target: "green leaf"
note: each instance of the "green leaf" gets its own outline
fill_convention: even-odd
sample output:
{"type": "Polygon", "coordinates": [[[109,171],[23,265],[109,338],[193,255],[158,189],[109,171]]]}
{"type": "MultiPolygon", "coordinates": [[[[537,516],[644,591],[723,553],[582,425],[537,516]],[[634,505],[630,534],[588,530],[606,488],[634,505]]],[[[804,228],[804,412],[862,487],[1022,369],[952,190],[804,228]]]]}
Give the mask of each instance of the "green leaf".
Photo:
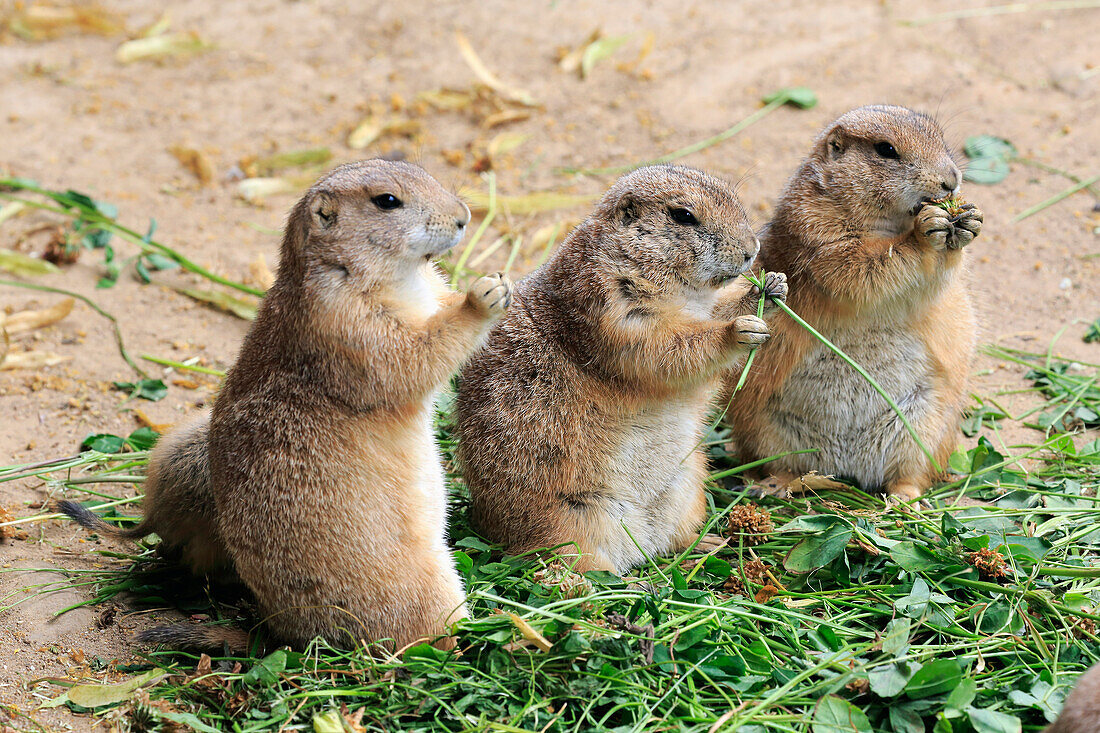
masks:
{"type": "Polygon", "coordinates": [[[254,320],[257,310],[257,306],[254,302],[235,297],[223,291],[185,288],[179,288],[178,292],[200,301],[214,306],[245,320],[254,320]]]}
{"type": "Polygon", "coordinates": [[[174,269],[179,267],[179,264],[174,260],[158,253],[151,253],[144,256],[144,259],[148,266],[155,270],[161,271],[174,269]]]}
{"type": "Polygon", "coordinates": [[[927,549],[912,542],[907,541],[900,543],[890,550],[890,558],[904,569],[911,572],[924,572],[941,568],[946,564],[939,560],[927,549]]]}
{"type": "Polygon", "coordinates": [[[100,685],[75,685],[67,691],[68,700],[82,707],[90,709],[119,703],[128,699],[141,687],[156,681],[166,676],[167,672],[160,669],[154,669],[120,683],[100,685]]]}
{"type": "Polygon", "coordinates": [[[968,137],[964,143],[964,151],[968,158],[999,158],[1007,160],[1016,157],[1018,152],[1014,145],[1006,139],[984,134],[968,137]]]}
{"type": "Polygon", "coordinates": [[[277,650],[256,663],[242,678],[245,685],[260,685],[270,687],[277,683],[280,675],[286,668],[287,660],[287,653],[283,650],[277,650]]]}
{"type": "Polygon", "coordinates": [[[1006,160],[998,158],[979,158],[970,160],[963,175],[964,180],[985,185],[990,185],[998,183],[1005,179],[1011,170],[1006,160]]]}
{"type": "Polygon", "coordinates": [[[844,553],[845,548],[852,536],[853,529],[841,520],[834,518],[833,523],[820,533],[804,538],[792,548],[784,560],[784,566],[789,572],[804,573],[823,567],[844,553]]]}
{"type": "Polygon", "coordinates": [[[152,448],[160,437],[158,433],[151,428],[147,427],[141,427],[132,432],[125,441],[135,450],[148,450],[152,448]]]}
{"type": "Polygon", "coordinates": [[[910,619],[902,617],[891,620],[887,625],[882,645],[883,653],[895,657],[904,655],[907,649],[911,625],[910,619]]]}
{"type": "Polygon", "coordinates": [[[582,58],[580,67],[582,78],[588,77],[596,63],[609,57],[630,39],[630,35],[615,36],[600,38],[592,42],[585,48],[582,58]]]}
{"type": "Polygon", "coordinates": [[[1089,343],[1100,342],[1100,319],[1097,319],[1090,324],[1083,338],[1084,342],[1089,343]]]}
{"type": "Polygon", "coordinates": [[[116,389],[129,392],[129,399],[139,398],[151,401],[158,401],[164,398],[167,394],[167,386],[161,379],[143,379],[137,382],[114,382],[113,385],[116,389]]]}
{"type": "Polygon", "coordinates": [[[861,710],[845,700],[835,695],[828,695],[821,698],[815,706],[812,718],[811,733],[872,733],[872,729],[868,718],[861,710]]]}
{"type": "Polygon", "coordinates": [[[57,266],[45,260],[27,255],[7,249],[0,249],[0,269],[21,276],[32,276],[57,273],[61,271],[57,266]]]}
{"type": "Polygon", "coordinates": [[[878,666],[868,670],[868,678],[871,690],[877,695],[884,698],[895,697],[903,691],[909,681],[920,668],[920,665],[898,662],[878,666]]]}
{"type": "Polygon", "coordinates": [[[909,681],[905,688],[906,695],[912,699],[920,699],[950,692],[958,685],[962,678],[962,668],[955,659],[938,659],[925,664],[909,681]]]}
{"type": "Polygon", "coordinates": [[[323,713],[315,714],[312,719],[312,726],[314,733],[344,733],[345,729],[342,717],[338,710],[330,710],[323,713]]]}
{"type": "Polygon", "coordinates": [[[970,722],[976,733],[1020,733],[1022,728],[1021,721],[1015,716],[988,709],[979,709],[971,707],[967,709],[970,722]]]}
{"type": "Polygon", "coordinates": [[[962,715],[967,707],[972,703],[976,695],[977,689],[977,682],[971,678],[967,678],[962,680],[959,684],[949,695],[945,704],[946,712],[949,717],[958,717],[962,715]]]}
{"type": "Polygon", "coordinates": [[[792,87],[780,89],[762,98],[765,104],[770,104],[777,101],[795,106],[801,109],[809,109],[815,107],[818,101],[816,94],[812,89],[805,87],[792,87]]]}
{"type": "Polygon", "coordinates": [[[81,449],[86,450],[94,450],[102,453],[115,454],[121,452],[126,443],[122,437],[110,434],[90,434],[81,442],[81,449]]]}
{"type": "Polygon", "coordinates": [[[922,719],[918,713],[911,709],[894,705],[889,706],[889,720],[894,733],[925,733],[926,729],[922,719]]]}

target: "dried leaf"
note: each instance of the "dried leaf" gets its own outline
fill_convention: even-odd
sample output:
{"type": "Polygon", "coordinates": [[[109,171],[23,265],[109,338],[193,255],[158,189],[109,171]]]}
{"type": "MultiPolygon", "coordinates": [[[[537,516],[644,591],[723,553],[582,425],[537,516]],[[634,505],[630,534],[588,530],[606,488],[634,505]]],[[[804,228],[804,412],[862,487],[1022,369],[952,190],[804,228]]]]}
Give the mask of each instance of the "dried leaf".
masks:
{"type": "Polygon", "coordinates": [[[30,256],[7,249],[0,249],[0,269],[21,276],[28,276],[59,273],[60,269],[48,261],[30,256]]]}
{"type": "Polygon", "coordinates": [[[834,480],[832,476],[825,476],[818,474],[815,470],[808,473],[792,481],[788,484],[787,489],[795,494],[808,491],[834,490],[848,488],[845,484],[834,480]]]}
{"type": "Polygon", "coordinates": [[[138,37],[143,38],[149,38],[159,36],[167,33],[171,23],[171,14],[166,10],[157,20],[139,32],[138,37]]]}
{"type": "Polygon", "coordinates": [[[155,423],[139,408],[133,408],[133,413],[137,421],[141,426],[149,428],[158,433],[163,434],[172,427],[172,423],[155,423]]]}
{"type": "Polygon", "coordinates": [[[329,162],[333,157],[329,148],[310,149],[284,152],[258,159],[251,164],[258,176],[269,176],[286,168],[301,167],[311,165],[322,165],[329,162]]]}
{"type": "Polygon", "coordinates": [[[75,302],[73,298],[66,298],[50,308],[35,310],[20,311],[9,316],[1,322],[4,329],[10,336],[47,326],[60,321],[71,313],[75,302]]]}
{"type": "Polygon", "coordinates": [[[154,669],[120,683],[101,685],[75,685],[68,690],[67,695],[69,701],[86,708],[94,708],[117,703],[125,701],[141,687],[159,680],[168,674],[162,669],[154,669]]]}
{"type": "Polygon", "coordinates": [[[536,101],[527,91],[517,88],[507,86],[488,69],[477,55],[467,39],[460,31],[455,31],[455,37],[461,54],[468,65],[481,82],[485,84],[504,97],[511,100],[527,106],[536,106],[536,101]]]}
{"type": "Polygon", "coordinates": [[[597,28],[577,47],[564,54],[558,63],[560,69],[567,73],[579,73],[581,65],[586,49],[602,37],[602,30],[597,28]]]}
{"type": "Polygon", "coordinates": [[[531,115],[530,111],[522,109],[509,109],[488,115],[481,123],[483,128],[488,129],[504,125],[529,119],[531,115]]]}
{"type": "Polygon", "coordinates": [[[196,34],[192,32],[160,35],[146,38],[140,38],[128,41],[120,45],[116,51],[116,60],[122,63],[131,63],[137,61],[162,59],[168,57],[195,54],[209,49],[213,46],[204,41],[196,34]]]}
{"type": "Polygon", "coordinates": [[[26,209],[26,204],[20,201],[11,201],[0,207],[0,223],[19,214],[26,209]]]}
{"type": "Polygon", "coordinates": [[[417,94],[416,100],[425,102],[440,111],[456,111],[468,108],[478,99],[476,93],[470,90],[458,90],[442,88],[435,90],[429,90],[417,94]]]}
{"type": "Polygon", "coordinates": [[[377,115],[370,115],[361,122],[349,135],[347,139],[347,146],[353,149],[363,149],[367,147],[373,142],[384,135],[395,134],[411,136],[420,131],[420,122],[413,120],[385,119],[377,115]]]}
{"type": "Polygon", "coordinates": [[[169,152],[186,168],[197,178],[202,186],[207,186],[212,183],[215,175],[215,168],[209,157],[203,152],[193,148],[176,145],[169,147],[169,152]]]}
{"type": "Polygon", "coordinates": [[[192,298],[211,305],[246,320],[253,320],[256,315],[257,307],[255,303],[230,295],[222,291],[179,288],[179,292],[192,298]]]}
{"type": "Polygon", "coordinates": [[[83,4],[63,7],[35,3],[12,16],[9,27],[14,33],[27,40],[38,41],[57,37],[68,32],[107,35],[118,33],[124,30],[124,24],[120,16],[105,10],[97,5],[83,4]]]}
{"type": "Polygon", "coordinates": [[[774,585],[768,584],[759,589],[755,595],[754,601],[758,604],[767,604],[772,598],[778,594],[778,590],[774,585]]]}
{"type": "MultiPolygon", "coordinates": [[[[519,215],[565,208],[570,208],[589,205],[597,197],[593,195],[550,192],[540,192],[523,195],[511,196],[496,195],[496,200],[499,206],[506,209],[512,214],[519,215]]],[[[489,198],[487,193],[474,190],[463,190],[459,194],[469,205],[472,210],[479,211],[484,211],[488,209],[489,198]]]]}
{"type": "Polygon", "coordinates": [[[0,370],[26,369],[53,366],[71,360],[71,357],[40,351],[15,352],[7,351],[0,360],[0,370]]]}
{"type": "Polygon", "coordinates": [[[547,652],[552,648],[552,644],[524,619],[512,612],[507,613],[512,622],[519,630],[525,639],[529,640],[542,651],[547,652]]]}
{"type": "Polygon", "coordinates": [[[584,79],[588,77],[596,63],[609,57],[631,38],[629,34],[611,37],[601,38],[592,42],[585,48],[580,65],[581,78],[584,79]]]}
{"type": "Polygon", "coordinates": [[[275,283],[275,276],[268,266],[262,253],[258,253],[256,259],[251,262],[249,266],[249,271],[252,282],[261,289],[266,291],[275,283]]]}
{"type": "Polygon", "coordinates": [[[272,177],[247,178],[238,183],[238,193],[241,198],[250,203],[257,204],[262,203],[265,197],[278,194],[296,192],[299,188],[292,182],[284,178],[272,177]]]}
{"type": "Polygon", "coordinates": [[[496,135],[487,147],[487,152],[490,158],[495,158],[506,154],[514,150],[524,143],[530,136],[525,134],[504,132],[496,135]]]}

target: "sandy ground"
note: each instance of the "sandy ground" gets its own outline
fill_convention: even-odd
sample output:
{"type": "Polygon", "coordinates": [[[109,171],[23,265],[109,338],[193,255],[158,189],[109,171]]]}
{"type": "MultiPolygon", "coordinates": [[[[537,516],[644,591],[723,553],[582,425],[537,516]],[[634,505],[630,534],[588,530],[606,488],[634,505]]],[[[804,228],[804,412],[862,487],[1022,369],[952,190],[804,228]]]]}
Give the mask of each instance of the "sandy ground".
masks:
{"type": "MultiPolygon", "coordinates": [[[[500,193],[514,195],[540,191],[598,194],[611,179],[562,175],[559,167],[623,164],[643,160],[715,134],[759,108],[759,97],[783,86],[808,86],[821,98],[814,110],[781,109],[731,140],[684,160],[735,180],[756,223],[766,222],[777,195],[821,126],[854,105],[893,102],[934,112],[955,143],[980,132],[1007,137],[1029,158],[1087,177],[1100,171],[1099,9],[991,15],[910,26],[901,21],[978,5],[937,0],[921,3],[839,1],[818,12],[795,0],[611,3],[406,0],[392,3],[191,0],[171,9],[171,31],[195,32],[214,47],[199,56],[121,65],[114,55],[126,32],[105,37],[77,32],[34,43],[8,33],[0,36],[0,172],[31,178],[50,188],[73,188],[119,206],[121,221],[141,231],[155,217],[158,239],[224,276],[244,280],[259,254],[274,268],[282,220],[295,195],[270,196],[262,206],[243,203],[228,176],[241,159],[327,145],[336,163],[381,154],[404,153],[453,187],[486,188],[475,169],[491,139],[503,132],[529,136],[518,148],[493,160],[500,193]],[[487,130],[478,110],[438,111],[415,101],[419,93],[445,88],[468,90],[477,80],[458,52],[454,30],[463,32],[484,61],[506,84],[526,90],[538,102],[527,118],[487,130]],[[558,68],[559,48],[577,48],[598,27],[607,35],[634,34],[612,57],[596,65],[586,80],[558,68]],[[373,111],[421,125],[415,137],[388,134],[360,152],[346,146],[347,133],[373,111]],[[201,150],[213,164],[215,179],[205,187],[168,151],[174,144],[201,150]]],[[[1100,217],[1085,191],[1018,224],[1011,217],[1069,185],[1059,176],[1017,165],[1004,183],[964,191],[985,213],[985,230],[972,249],[975,294],[984,322],[983,338],[1039,350],[1067,323],[1056,351],[1100,363],[1100,348],[1081,343],[1086,321],[1100,317],[1100,217]]],[[[138,425],[130,408],[139,406],[154,423],[175,423],[209,398],[216,382],[205,378],[173,385],[160,403],[127,404],[109,382],[135,377],[119,357],[108,322],[80,303],[66,320],[17,343],[70,357],[66,363],[45,369],[0,371],[0,464],[72,455],[88,432],[128,433],[138,425]]],[[[127,271],[112,290],[96,290],[103,256],[91,251],[61,273],[33,281],[82,292],[118,318],[130,352],[229,366],[247,323],[181,296],[163,284],[142,285],[127,271]]],[[[80,671],[82,659],[132,660],[128,637],[149,619],[121,614],[103,630],[95,624],[101,609],[75,611],[48,622],[53,612],[87,596],[70,591],[32,597],[0,617],[0,700],[30,712],[36,699],[22,681],[80,671]]],[[[89,568],[108,560],[86,554],[85,533],[66,522],[27,525],[28,536],[0,546],[0,594],[6,604],[23,596],[21,588],[57,578],[20,568],[89,568]]],[[[499,217],[484,243],[510,231],[525,237],[514,270],[528,269],[539,253],[535,233],[551,224],[580,220],[584,207],[499,217]]],[[[31,232],[47,219],[33,214],[0,223],[0,246],[41,253],[49,234],[31,232]]],[[[0,504],[17,516],[35,515],[48,492],[41,484],[0,484],[0,504]]],[[[160,3],[104,0],[132,35],[160,18],[160,3]]],[[[977,390],[1023,384],[1020,369],[983,360],[975,377],[977,390]]],[[[60,297],[0,285],[0,307],[17,310],[52,306],[60,297]]],[[[90,721],[63,712],[31,713],[46,727],[84,729],[90,721]]],[[[195,286],[199,281],[176,271],[156,274],[159,283],[195,286]]],[[[123,256],[135,249],[115,241],[123,256]]],[[[9,726],[34,727],[17,717],[9,726]]]]}

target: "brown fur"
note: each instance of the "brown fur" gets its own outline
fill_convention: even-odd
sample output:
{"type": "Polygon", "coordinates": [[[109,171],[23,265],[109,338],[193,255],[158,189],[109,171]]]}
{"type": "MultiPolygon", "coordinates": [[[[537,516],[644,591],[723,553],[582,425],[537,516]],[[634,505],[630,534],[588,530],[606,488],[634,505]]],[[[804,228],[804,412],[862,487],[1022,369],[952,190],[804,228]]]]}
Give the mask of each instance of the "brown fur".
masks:
{"type": "MultiPolygon", "coordinates": [[[[767,338],[767,326],[754,314],[759,295],[743,278],[722,287],[750,266],[759,247],[730,185],[694,169],[655,165],[622,177],[548,263],[517,285],[514,306],[462,372],[456,406],[460,436],[459,456],[472,497],[472,519],[479,530],[514,553],[571,543],[581,553],[577,568],[623,572],[644,558],[622,527],[623,522],[647,554],[657,555],[687,547],[696,540],[705,512],[705,456],[696,449],[721,372],[767,338]],[[690,209],[699,225],[675,223],[672,209],[690,209]]],[[[769,288],[777,298],[786,293],[784,279],[778,276],[769,288]]]]}
{"type": "MultiPolygon", "coordinates": [[[[791,290],[790,307],[863,366],[895,398],[942,467],[955,446],[974,349],[976,325],[967,284],[964,247],[981,231],[981,213],[972,206],[954,221],[927,201],[944,197],[961,182],[961,175],[934,119],[901,107],[873,106],[852,110],[827,127],[781,196],[774,219],[762,230],[760,264],[767,270],[787,273],[791,290]],[[875,144],[891,143],[901,159],[889,159],[876,151],[875,144]]],[[[901,500],[915,499],[935,478],[936,471],[883,399],[852,370],[788,317],[774,321],[772,344],[758,355],[744,388],[729,405],[728,418],[741,459],[746,462],[793,450],[818,447],[822,452],[787,457],[769,464],[769,469],[801,473],[814,470],[855,479],[867,490],[883,489],[901,500]]],[[[736,368],[726,376],[726,399],[740,373],[736,368]]]]}
{"type": "Polygon", "coordinates": [[[464,592],[445,541],[446,492],[432,422],[434,394],[475,348],[510,299],[510,284],[500,275],[479,279],[465,296],[449,291],[430,260],[458,242],[470,215],[466,207],[417,166],[376,160],[340,167],[317,183],[291,211],[284,238],[278,279],[266,297],[213,409],[210,435],[212,484],[219,526],[240,577],[255,594],[268,628],[280,639],[300,647],[317,635],[339,646],[390,639],[399,647],[423,638],[445,634],[450,623],[465,616],[464,592]],[[388,193],[405,202],[399,208],[383,211],[374,199],[388,193]]]}
{"type": "Polygon", "coordinates": [[[1045,729],[1045,733],[1100,733],[1100,665],[1095,665],[1079,678],[1074,689],[1066,699],[1058,720],[1045,729]]]}
{"type": "Polygon", "coordinates": [[[160,440],[151,452],[144,483],[143,520],[132,528],[120,529],[105,522],[78,503],[69,501],[58,502],[56,508],[87,528],[107,535],[125,539],[138,539],[154,533],[162,540],[159,547],[168,557],[177,557],[183,565],[196,574],[220,576],[227,581],[233,578],[232,566],[216,524],[214,500],[210,490],[208,450],[209,415],[205,414],[168,433],[160,440]]]}

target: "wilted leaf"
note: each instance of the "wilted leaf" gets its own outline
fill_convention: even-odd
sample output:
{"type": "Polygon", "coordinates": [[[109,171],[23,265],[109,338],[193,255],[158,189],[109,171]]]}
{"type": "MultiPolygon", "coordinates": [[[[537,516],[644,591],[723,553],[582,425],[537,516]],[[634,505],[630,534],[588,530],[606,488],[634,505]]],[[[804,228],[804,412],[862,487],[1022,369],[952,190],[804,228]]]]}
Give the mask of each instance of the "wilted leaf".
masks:
{"type": "Polygon", "coordinates": [[[983,158],[971,159],[967,165],[964,174],[963,179],[976,183],[989,185],[997,183],[1005,179],[1010,171],[1009,165],[1003,158],[983,158]]]}
{"type": "Polygon", "coordinates": [[[417,94],[416,99],[425,102],[440,111],[455,111],[465,109],[471,106],[477,98],[476,93],[470,90],[460,90],[441,88],[441,89],[424,91],[417,94]]]}
{"type": "Polygon", "coordinates": [[[52,366],[69,361],[71,357],[40,351],[31,351],[21,352],[6,351],[0,359],[0,370],[31,369],[52,366]]]}
{"type": "Polygon", "coordinates": [[[171,17],[169,12],[165,11],[158,19],[138,33],[138,37],[144,38],[148,38],[162,35],[166,33],[170,27],[171,23],[171,17]]]}
{"type": "Polygon", "coordinates": [[[580,72],[582,79],[588,77],[596,63],[609,57],[630,39],[630,34],[610,37],[600,38],[589,44],[584,50],[580,64],[580,72]]]}
{"type": "Polygon", "coordinates": [[[866,715],[859,709],[845,700],[835,695],[827,695],[819,700],[814,709],[811,727],[812,733],[872,733],[872,729],[866,715]]]}
{"type": "Polygon", "coordinates": [[[261,203],[265,197],[272,195],[297,192],[299,188],[292,182],[284,178],[266,177],[244,179],[238,183],[238,193],[245,201],[256,204],[261,203]]]}
{"type": "Polygon", "coordinates": [[[384,135],[392,134],[411,135],[416,134],[421,128],[420,121],[412,120],[387,119],[377,115],[370,115],[362,121],[357,126],[349,135],[346,142],[351,149],[362,149],[367,147],[373,142],[384,135]]]}
{"type": "Polygon", "coordinates": [[[524,109],[508,109],[488,115],[481,123],[483,128],[490,129],[507,124],[526,120],[530,118],[531,112],[524,109]]]}
{"type": "MultiPolygon", "coordinates": [[[[596,197],[591,195],[561,193],[553,192],[541,192],[529,194],[512,196],[496,195],[497,205],[513,214],[519,215],[565,208],[570,208],[589,205],[596,197]]],[[[474,190],[462,190],[460,195],[474,211],[484,211],[488,209],[489,198],[487,193],[474,190]]]]}
{"type": "Polygon", "coordinates": [[[113,382],[113,386],[117,389],[128,392],[130,399],[140,398],[150,401],[158,401],[164,398],[167,394],[167,387],[163,381],[159,379],[143,379],[136,382],[113,382]]]}
{"type": "Polygon", "coordinates": [[[21,276],[29,276],[58,273],[60,269],[48,261],[39,258],[33,257],[8,249],[0,249],[0,269],[21,276]]]}
{"type": "Polygon", "coordinates": [[[768,584],[758,590],[754,597],[754,602],[758,604],[767,604],[774,596],[778,594],[778,590],[774,585],[768,584]]]}
{"type": "Polygon", "coordinates": [[[75,685],[68,690],[68,699],[75,704],[88,708],[94,708],[118,703],[129,699],[132,694],[143,686],[158,681],[168,674],[162,669],[154,669],[120,683],[101,685],[75,685]]]}
{"type": "Polygon", "coordinates": [[[204,290],[185,288],[178,288],[179,292],[197,300],[207,303],[227,312],[246,320],[253,320],[256,315],[257,307],[255,303],[230,295],[224,291],[204,290]]]}
{"type": "Polygon", "coordinates": [[[816,471],[812,471],[802,476],[795,479],[788,484],[787,489],[796,494],[810,491],[833,490],[844,489],[848,488],[846,484],[835,480],[831,475],[827,476],[820,475],[816,471]]]}
{"type": "Polygon", "coordinates": [[[312,165],[322,165],[329,162],[333,157],[329,148],[325,147],[278,153],[256,160],[251,164],[255,170],[257,176],[269,176],[284,169],[312,165]]]}
{"type": "Polygon", "coordinates": [[[512,622],[519,630],[525,639],[531,641],[541,650],[545,652],[552,648],[552,644],[523,618],[512,612],[507,613],[512,622]]]}
{"type": "Polygon", "coordinates": [[[816,106],[818,100],[815,93],[810,89],[806,87],[794,87],[781,89],[764,97],[762,101],[767,104],[771,104],[775,102],[782,104],[789,104],[797,107],[801,109],[809,109],[816,106]]]}
{"type": "Polygon", "coordinates": [[[333,709],[325,712],[313,715],[312,726],[314,733],[343,733],[345,731],[342,718],[338,710],[333,709]]]}
{"type": "Polygon", "coordinates": [[[26,204],[21,201],[10,201],[0,206],[0,223],[19,214],[26,209],[26,204]]]}
{"type": "Polygon", "coordinates": [[[525,134],[504,132],[495,136],[486,149],[490,158],[495,158],[506,154],[517,148],[525,142],[530,136],[525,134]]]}
{"type": "Polygon", "coordinates": [[[908,682],[919,668],[918,663],[892,662],[868,669],[868,678],[871,689],[875,694],[885,698],[895,697],[902,692],[908,682]]]}
{"type": "Polygon", "coordinates": [[[193,54],[207,50],[212,47],[193,32],[157,35],[152,37],[134,39],[121,44],[116,51],[116,60],[122,63],[130,63],[143,60],[156,60],[169,57],[193,54]]]}
{"type": "Polygon", "coordinates": [[[126,443],[125,439],[119,436],[111,434],[90,434],[84,438],[81,444],[81,449],[97,451],[103,453],[113,454],[121,452],[126,443]]]}
{"type": "Polygon", "coordinates": [[[591,32],[585,40],[575,48],[566,52],[564,48],[562,50],[563,53],[558,62],[559,68],[566,73],[579,73],[581,64],[586,50],[589,46],[597,41],[602,37],[602,30],[598,28],[591,32]]]}
{"type": "Polygon", "coordinates": [[[967,138],[964,144],[964,151],[968,158],[996,158],[1009,159],[1017,156],[1018,152],[1014,145],[1006,139],[988,135],[978,135],[967,138]]]}
{"type": "Polygon", "coordinates": [[[12,32],[27,40],[37,41],[57,37],[67,32],[111,35],[120,32],[124,29],[124,24],[120,16],[105,10],[94,4],[75,4],[65,7],[35,3],[14,14],[10,21],[9,26],[12,32]]]}
{"type": "Polygon", "coordinates": [[[201,185],[206,186],[213,182],[215,175],[215,168],[208,155],[201,151],[193,148],[177,145],[169,147],[169,152],[187,169],[198,179],[201,185]]]}
{"type": "Polygon", "coordinates": [[[533,106],[537,104],[533,98],[527,91],[517,88],[510,87],[497,78],[484,64],[478,56],[466,38],[460,31],[455,31],[455,37],[461,54],[468,65],[480,81],[504,97],[527,106],[533,106]]]}
{"type": "Polygon", "coordinates": [[[846,546],[852,536],[853,529],[846,523],[838,518],[834,518],[833,523],[822,531],[801,540],[791,549],[784,561],[784,567],[791,572],[805,573],[824,566],[843,554],[846,546]]]}
{"type": "Polygon", "coordinates": [[[271,686],[277,682],[281,673],[286,669],[287,659],[287,653],[282,650],[277,650],[255,663],[242,679],[246,685],[262,684],[266,686],[271,686]]]}
{"type": "Polygon", "coordinates": [[[887,625],[882,644],[883,653],[895,657],[903,655],[908,648],[908,644],[911,622],[909,618],[897,618],[890,621],[887,625]]]}
{"type": "Polygon", "coordinates": [[[14,335],[51,325],[65,318],[71,313],[75,302],[73,298],[65,298],[49,308],[38,310],[30,310],[17,312],[5,318],[0,313],[0,324],[9,335],[14,335]]]}

